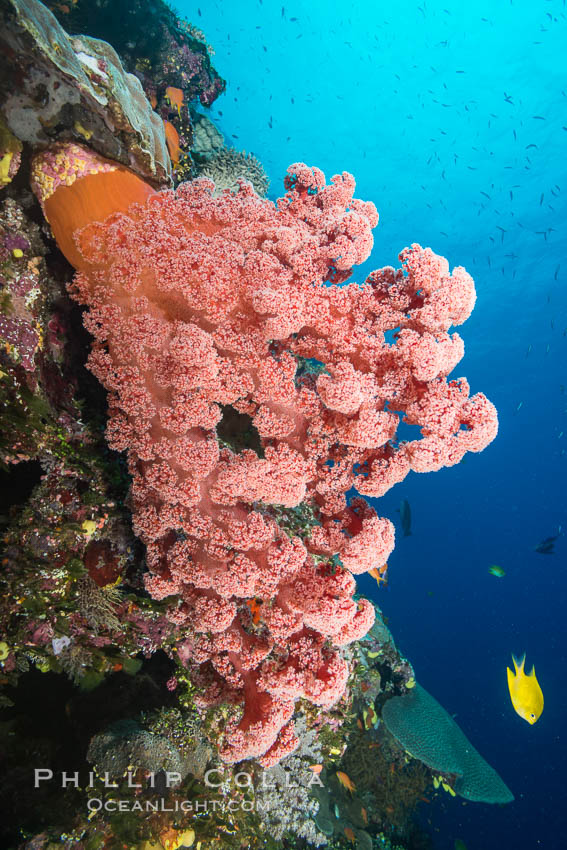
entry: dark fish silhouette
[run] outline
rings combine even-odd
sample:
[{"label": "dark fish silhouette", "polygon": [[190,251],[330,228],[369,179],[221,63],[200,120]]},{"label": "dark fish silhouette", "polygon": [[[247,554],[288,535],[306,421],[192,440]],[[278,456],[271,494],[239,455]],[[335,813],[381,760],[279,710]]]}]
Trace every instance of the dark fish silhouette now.
[{"label": "dark fish silhouette", "polygon": [[547,555],[554,554],[554,544],[557,539],[557,535],[549,537],[540,542],[535,548],[534,546],[534,551],[538,553]]},{"label": "dark fish silhouette", "polygon": [[404,537],[411,536],[411,510],[410,505],[407,499],[404,499],[401,503],[399,510],[400,516]]}]

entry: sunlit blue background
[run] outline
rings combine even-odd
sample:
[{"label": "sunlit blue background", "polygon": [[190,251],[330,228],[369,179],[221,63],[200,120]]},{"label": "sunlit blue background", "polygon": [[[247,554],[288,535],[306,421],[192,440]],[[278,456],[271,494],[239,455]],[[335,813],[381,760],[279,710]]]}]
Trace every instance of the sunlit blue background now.
[{"label": "sunlit blue background", "polygon": [[[438,797],[422,810],[439,850],[453,849],[455,837],[464,839],[469,850],[556,850],[565,846],[567,656],[565,504],[567,449],[567,259],[565,255],[567,119],[566,30],[565,0],[501,0],[339,3],[323,0],[245,0],[177,0],[176,8],[203,31],[215,50],[214,65],[228,81],[227,90],[209,112],[231,145],[257,154],[272,180],[270,198],[283,194],[281,181],[288,165],[298,160],[321,167],[328,176],[346,169],[356,176],[358,197],[374,201],[381,215],[372,258],[354,278],[361,281],[371,268],[396,264],[398,251],[415,240],[446,256],[451,265],[464,265],[475,278],[479,298],[473,316],[460,331],[466,342],[466,355],[454,376],[467,375],[474,391],[483,390],[500,410],[500,436],[484,453],[441,473],[410,477],[375,505],[399,525],[398,506],[407,497],[413,512],[413,535],[399,541],[390,562],[390,586],[378,596],[400,648],[411,660],[421,683],[453,714],[469,738],[512,788],[517,802],[501,808]],[[547,704],[538,724],[531,728],[513,712],[506,687],[506,666],[513,650],[535,664]],[[536,554],[538,541],[559,533],[555,555]],[[502,565],[507,575],[500,580],[487,573],[491,564]],[[360,589],[376,597],[375,583],[364,576]]]}]

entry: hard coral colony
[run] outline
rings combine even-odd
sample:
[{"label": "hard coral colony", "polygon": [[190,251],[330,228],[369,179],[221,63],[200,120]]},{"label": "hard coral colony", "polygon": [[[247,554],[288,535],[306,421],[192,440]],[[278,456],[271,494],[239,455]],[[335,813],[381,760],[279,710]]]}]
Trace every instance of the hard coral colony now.
[{"label": "hard coral colony", "polygon": [[[383,565],[394,547],[394,527],[359,497],[347,505],[345,493],[354,486],[361,495],[379,497],[411,471],[428,472],[458,463],[467,451],[482,451],[497,433],[497,414],[485,395],[470,396],[467,381],[446,379],[463,355],[463,342],[448,329],[467,320],[475,301],[474,283],[462,267],[450,274],[446,260],[415,244],[401,252],[402,269],[385,268],[372,273],[364,283],[340,286],[371,251],[378,216],[374,204],[354,199],[354,178],[345,172],[326,185],[323,172],[300,163],[290,166],[285,180],[286,194],[276,204],[259,198],[244,181],[236,193],[213,198],[214,183],[205,179],[185,183],[175,191],[155,192],[138,177],[78,145],[63,145],[35,157],[32,182],[60,246],[78,272],[70,289],[72,297],[89,308],[84,321],[95,341],[87,364],[109,392],[108,442],[113,449],[128,452],[134,528],[147,547],[147,589],[155,599],[173,598],[167,617],[186,630],[177,652],[200,689],[199,706],[233,703],[220,751],[226,763],[257,757],[263,766],[274,765],[298,745],[293,724],[294,704],[301,697],[320,707],[330,707],[343,695],[350,669],[340,648],[365,635],[375,618],[372,604],[354,600],[355,575]],[[261,439],[264,457],[247,448],[238,454],[219,444],[216,431],[224,404],[250,417]],[[289,535],[270,515],[269,505],[291,507],[310,503],[321,521],[305,540]],[[421,428],[421,439],[396,442],[399,419]],[[313,359],[326,367],[297,375],[298,363]],[[250,600],[262,600],[258,622],[252,622]]]}]

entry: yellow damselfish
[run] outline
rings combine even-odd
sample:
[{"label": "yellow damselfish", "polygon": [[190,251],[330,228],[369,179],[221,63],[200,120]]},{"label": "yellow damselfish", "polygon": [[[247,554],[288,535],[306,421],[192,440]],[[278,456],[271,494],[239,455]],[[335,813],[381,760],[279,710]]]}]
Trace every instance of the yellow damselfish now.
[{"label": "yellow damselfish", "polygon": [[529,675],[524,672],[525,653],[519,662],[513,654],[512,656],[515,672],[507,667],[507,676],[510,695],[513,706],[517,714],[532,725],[538,720],[543,710],[544,704],[543,694],[535,674],[535,669],[533,665]]}]

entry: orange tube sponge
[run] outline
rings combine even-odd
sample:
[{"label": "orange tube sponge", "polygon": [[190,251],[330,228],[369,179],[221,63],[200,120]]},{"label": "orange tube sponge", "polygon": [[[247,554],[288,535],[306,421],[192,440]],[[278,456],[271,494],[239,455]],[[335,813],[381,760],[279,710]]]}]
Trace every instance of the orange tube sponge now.
[{"label": "orange tube sponge", "polygon": [[135,203],[144,204],[151,195],[157,194],[153,188],[130,170],[97,154],[88,148],[72,143],[61,143],[35,156],[32,163],[32,187],[42,206],[43,212],[51,227],[58,246],[69,262],[77,269],[85,268],[86,262],[76,242],[75,233],[93,221],[102,222],[114,213],[125,212]]},{"label": "orange tube sponge", "polygon": [[174,166],[178,165],[181,151],[178,132],[171,122],[163,119],[167,146],[171,160]]}]

